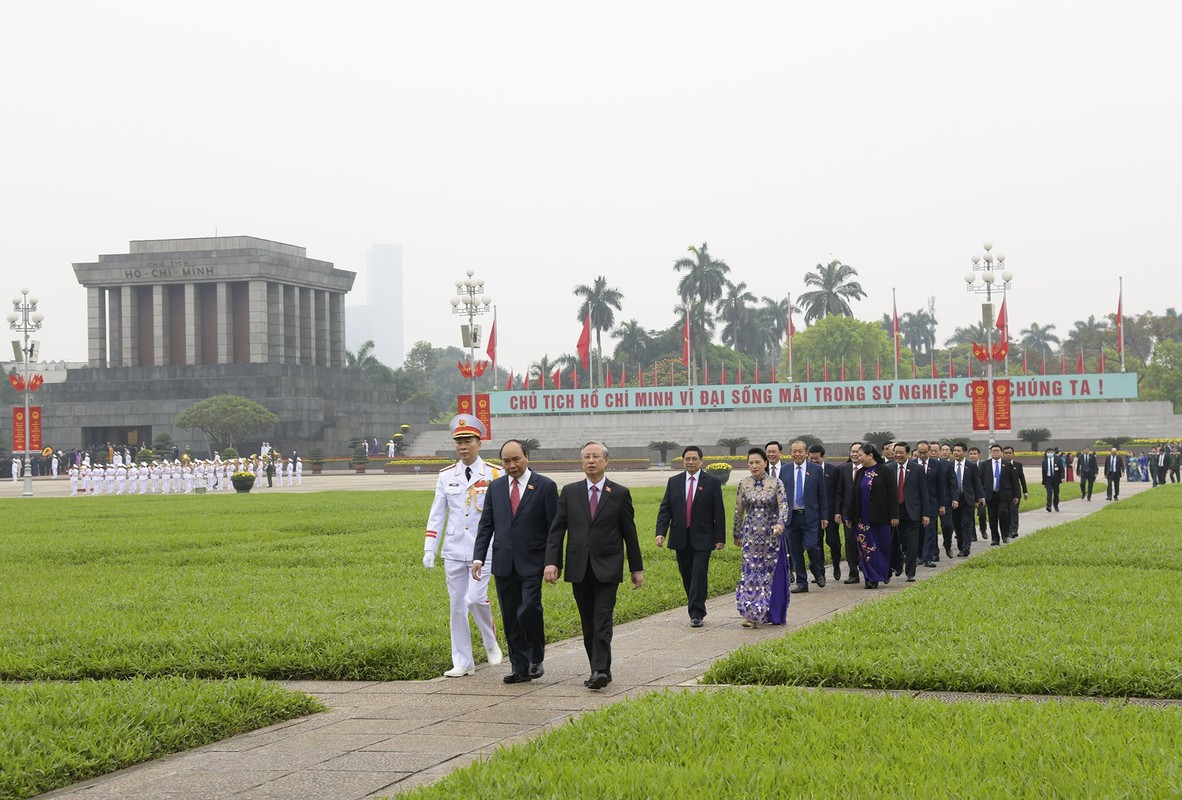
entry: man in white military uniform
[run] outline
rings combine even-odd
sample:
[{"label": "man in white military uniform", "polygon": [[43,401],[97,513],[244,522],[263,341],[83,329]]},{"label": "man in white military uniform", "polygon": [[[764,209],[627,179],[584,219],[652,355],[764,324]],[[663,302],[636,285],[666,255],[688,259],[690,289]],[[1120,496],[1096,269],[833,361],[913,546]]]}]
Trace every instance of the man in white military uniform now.
[{"label": "man in white military uniform", "polygon": [[489,570],[478,581],[471,576],[473,550],[488,485],[501,474],[500,470],[485,463],[479,455],[483,425],[470,415],[457,415],[450,422],[459,462],[440,471],[427,524],[423,563],[426,568],[433,568],[442,533],[446,532],[442,549],[450,601],[450,625],[453,667],[443,674],[448,677],[461,677],[475,673],[468,614],[476,620],[491,666],[501,663],[503,656],[497,641],[488,594]]}]

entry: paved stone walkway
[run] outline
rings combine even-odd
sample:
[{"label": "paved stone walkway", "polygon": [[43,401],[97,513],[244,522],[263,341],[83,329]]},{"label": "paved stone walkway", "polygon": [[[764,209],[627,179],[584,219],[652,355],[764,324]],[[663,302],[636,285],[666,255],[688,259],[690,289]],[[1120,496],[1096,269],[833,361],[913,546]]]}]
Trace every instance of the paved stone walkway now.
[{"label": "paved stone walkway", "polygon": [[[694,687],[699,676],[715,661],[744,644],[784,635],[784,627],[742,628],[731,594],[709,601],[705,627],[691,630],[684,607],[615,627],[613,643],[613,684],[597,693],[581,685],[589,671],[580,638],[548,645],[543,679],[509,686],[501,682],[508,665],[480,667],[473,677],[400,682],[343,682],[289,681],[282,685],[317,696],[332,710],[283,723],[58,790],[44,797],[94,800],[140,798],[249,799],[310,797],[343,800],[386,796],[436,780],[452,770],[488,756],[500,746],[526,740],[584,712],[664,687]],[[900,578],[876,592],[838,582],[792,597],[787,630],[801,627],[910,586]],[[1079,518],[1108,505],[1100,496],[1089,503],[1079,500],[1062,503],[1062,512],[1027,511],[1022,515],[1022,535]],[[935,569],[919,567],[919,581],[942,573],[962,560],[944,558]],[[1149,484],[1121,486],[1126,497],[1148,488]],[[974,555],[990,549],[976,541]],[[1030,487],[1040,497],[1041,486]]]}]

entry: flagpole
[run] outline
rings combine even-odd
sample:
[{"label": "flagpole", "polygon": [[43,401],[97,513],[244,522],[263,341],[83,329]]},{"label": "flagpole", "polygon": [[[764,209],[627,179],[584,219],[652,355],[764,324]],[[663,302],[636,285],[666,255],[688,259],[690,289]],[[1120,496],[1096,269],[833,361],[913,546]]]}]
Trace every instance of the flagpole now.
[{"label": "flagpole", "polygon": [[[497,369],[497,360],[496,351],[497,349],[494,344],[492,355],[492,388],[495,392],[498,384]],[[495,332],[497,328],[497,306],[493,305],[493,331]]]},{"label": "flagpole", "polygon": [[1001,332],[1003,339],[1003,344],[1005,345],[1004,366],[1004,376],[1009,377],[1008,348],[1008,319],[1009,311],[1007,301],[1008,282],[1002,281],[1003,295],[1003,302],[1002,306],[1003,312],[1003,327]]},{"label": "flagpole", "polygon": [[789,309],[788,326],[788,363],[789,383],[794,382],[793,367],[793,352],[792,341],[793,335],[792,308],[791,293],[789,292],[787,296]]},{"label": "flagpole", "polygon": [[899,323],[897,311],[896,292],[895,287],[892,287],[892,309],[893,315],[892,324],[894,339],[894,379],[897,383],[899,377],[898,373],[899,363]]},{"label": "flagpole", "polygon": [[1118,328],[1120,365],[1122,374],[1126,372],[1124,350],[1124,331],[1123,308],[1123,276],[1119,276],[1119,283],[1120,288],[1118,298]]}]

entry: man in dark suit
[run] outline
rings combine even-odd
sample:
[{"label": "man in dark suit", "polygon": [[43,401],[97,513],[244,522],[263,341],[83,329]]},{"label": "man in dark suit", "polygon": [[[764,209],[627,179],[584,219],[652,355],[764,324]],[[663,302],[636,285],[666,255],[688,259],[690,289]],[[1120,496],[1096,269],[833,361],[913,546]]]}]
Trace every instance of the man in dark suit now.
[{"label": "man in dark suit", "polygon": [[819,444],[813,444],[808,450],[809,461],[822,467],[826,491],[828,510],[828,516],[824,530],[824,543],[821,548],[824,554],[824,545],[828,546],[833,567],[833,580],[841,580],[841,570],[842,534],[840,525],[836,521],[838,505],[836,501],[837,489],[840,479],[838,467],[825,461],[825,448]]},{"label": "man in dark suit", "polygon": [[860,557],[856,539],[856,527],[853,514],[854,495],[857,485],[857,477],[861,467],[862,458],[861,443],[857,441],[850,446],[849,460],[838,467],[838,476],[834,520],[844,526],[844,541],[847,565],[850,575],[844,580],[846,584],[859,584]]},{"label": "man in dark suit", "polygon": [[1065,478],[1065,466],[1060,456],[1051,448],[1046,448],[1041,464],[1041,482],[1044,486],[1046,493],[1046,512],[1059,511],[1060,489],[1061,484]]},{"label": "man in dark suit", "polygon": [[[978,539],[983,540],[988,539],[988,520],[987,505],[983,503],[978,508],[976,516],[976,525],[973,534],[974,540]],[[968,462],[972,467],[980,472],[981,467],[980,456],[980,450],[975,446],[971,446],[968,452]]]},{"label": "man in dark suit", "polygon": [[709,563],[712,551],[724,549],[726,520],[720,480],[702,469],[702,450],[692,444],[683,451],[682,457],[685,470],[670,478],[658,511],[656,523],[656,544],[658,548],[665,546],[668,534],[668,547],[675,552],[687,599],[691,627],[702,627],[706,611]]},{"label": "man in dark suit", "polygon": [[1010,540],[1011,514],[1018,504],[1022,494],[1017,472],[1012,462],[1003,461],[1001,446],[995,443],[990,448],[990,458],[980,463],[980,477],[983,485],[991,535],[991,546],[997,546]]},{"label": "man in dark suit", "polygon": [[1169,464],[1169,475],[1171,483],[1179,483],[1182,478],[1182,450],[1181,452],[1182,445],[1175,444],[1170,447]]},{"label": "man in dark suit", "polygon": [[1095,480],[1098,474],[1098,466],[1096,456],[1090,447],[1085,446],[1078,458],[1078,471],[1080,478],[1081,497],[1090,502],[1092,496]]},{"label": "man in dark suit", "polygon": [[[939,559],[938,520],[945,515],[951,501],[952,484],[951,473],[946,464],[933,454],[932,449],[938,448],[938,444],[932,444],[924,440],[917,442],[915,462],[922,471],[925,479],[930,506],[928,514],[930,520],[922,532],[922,541],[920,549],[920,558],[926,567],[935,567]],[[951,558],[950,540],[946,548],[948,557]]]},{"label": "man in dark suit", "polygon": [[1125,460],[1119,455],[1117,447],[1112,447],[1109,454],[1105,459],[1105,475],[1107,482],[1107,500],[1119,500],[1120,480],[1124,474],[1125,466]]},{"label": "man in dark suit", "polygon": [[556,515],[550,529],[546,551],[544,578],[548,583],[555,584],[566,565],[566,579],[571,585],[580,616],[585,648],[592,672],[585,685],[596,691],[611,683],[611,644],[614,608],[626,550],[633,586],[639,589],[644,583],[643,564],[635,524],[633,504],[629,489],[605,477],[609,451],[603,443],[592,441],[582,446],[581,457],[585,479],[565,485],[559,500]]},{"label": "man in dark suit", "polygon": [[[1005,446],[1003,450],[1003,460],[1013,465],[1016,472],[1021,492],[1021,500],[1028,499],[1028,484],[1024,472],[1024,465],[1015,458],[1015,452],[1013,446]],[[1020,503],[1011,505],[1010,526],[1010,538],[1018,538],[1020,521]]]},{"label": "man in dark suit", "polygon": [[501,447],[500,456],[506,474],[496,479],[489,485],[475,541],[472,568],[473,579],[479,581],[490,544],[492,548],[491,571],[495,579],[505,635],[508,644],[511,672],[503,678],[505,683],[528,682],[544,675],[544,623],[541,589],[548,533],[557,511],[558,496],[556,484],[550,479],[531,470],[528,465],[528,449],[520,440],[510,439]]},{"label": "man in dark suit", "polygon": [[895,463],[889,467],[894,477],[896,485],[899,524],[898,529],[904,557],[904,566],[907,582],[914,582],[919,551],[921,531],[927,528],[931,521],[931,502],[929,498],[926,477],[916,462],[910,459],[910,445],[905,442],[895,442],[894,447]]},{"label": "man in dark suit", "polygon": [[957,443],[953,448],[952,486],[953,490],[951,505],[959,557],[967,557],[971,549],[971,544],[975,538],[975,509],[984,504],[984,493],[979,470],[976,466],[966,460],[967,448],[966,443]]},{"label": "man in dark suit", "polygon": [[829,517],[824,472],[819,465],[806,462],[806,447],[803,441],[798,440],[791,443],[790,452],[793,463],[784,466],[780,479],[784,486],[791,510],[786,533],[795,581],[791,588],[792,593],[803,593],[809,590],[804,561],[806,550],[809,558],[809,568],[819,589],[826,585],[825,562],[821,544],[822,531],[827,527]]},{"label": "man in dark suit", "polygon": [[1151,463],[1151,470],[1156,471],[1156,483],[1159,485],[1167,483],[1170,461],[1170,450],[1168,444],[1163,444],[1156,449],[1156,454]]}]

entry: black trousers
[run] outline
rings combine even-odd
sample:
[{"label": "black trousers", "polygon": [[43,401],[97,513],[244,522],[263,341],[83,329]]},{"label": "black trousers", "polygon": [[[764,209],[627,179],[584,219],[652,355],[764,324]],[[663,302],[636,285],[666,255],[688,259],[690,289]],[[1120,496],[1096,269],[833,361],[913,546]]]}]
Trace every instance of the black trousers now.
[{"label": "black trousers", "polygon": [[1060,482],[1053,481],[1044,485],[1046,490],[1047,500],[1047,508],[1058,507],[1060,499]]},{"label": "black trousers", "polygon": [[589,574],[583,581],[572,583],[572,590],[580,616],[584,644],[592,672],[611,673],[611,647],[613,615],[619,583],[602,583]]},{"label": "black trousers", "polygon": [[690,618],[704,618],[706,614],[706,602],[708,590],[708,572],[711,550],[702,551],[686,548],[675,551],[679,570],[688,602],[688,613]]},{"label": "black trousers", "polygon": [[904,558],[904,569],[907,577],[914,577],[916,573],[917,560],[921,539],[921,520],[900,519],[898,530]]},{"label": "black trousers", "polygon": [[829,547],[832,565],[836,568],[841,566],[842,544],[843,538],[841,528],[833,519],[829,519],[824,532],[825,543]]},{"label": "black trousers", "polygon": [[808,553],[808,568],[815,578],[825,576],[825,560],[821,542],[819,528],[815,531],[806,530],[805,513],[801,511],[792,511],[789,517],[788,527],[785,532],[789,550],[790,560],[789,566],[795,582],[807,586],[808,578],[805,567],[805,553]]},{"label": "black trousers", "polygon": [[847,523],[843,525],[844,531],[846,561],[849,571],[850,577],[857,578],[859,575],[861,559],[856,537],[857,533],[856,526]]},{"label": "black trousers", "polygon": [[543,663],[545,638],[541,589],[542,585],[542,575],[521,576],[514,569],[509,576],[494,576],[512,671],[518,673],[526,673],[530,664]]},{"label": "black trousers", "polygon": [[1003,499],[1000,493],[995,493],[992,499],[987,500],[986,507],[988,511],[988,520],[993,543],[1000,543],[1002,539],[1009,540],[1011,527],[1011,513],[1012,505],[1011,501]]},{"label": "black trousers", "polygon": [[1081,497],[1090,499],[1092,495],[1095,481],[1095,476],[1085,476],[1081,478]]},{"label": "black trousers", "polygon": [[958,508],[951,511],[955,532],[958,552],[970,553],[972,541],[976,538],[974,534],[975,514],[976,506],[967,504],[963,493],[957,497]]},{"label": "black trousers", "polygon": [[1118,499],[1121,476],[1118,474],[1107,478],[1107,499],[1112,500],[1114,497]]}]

